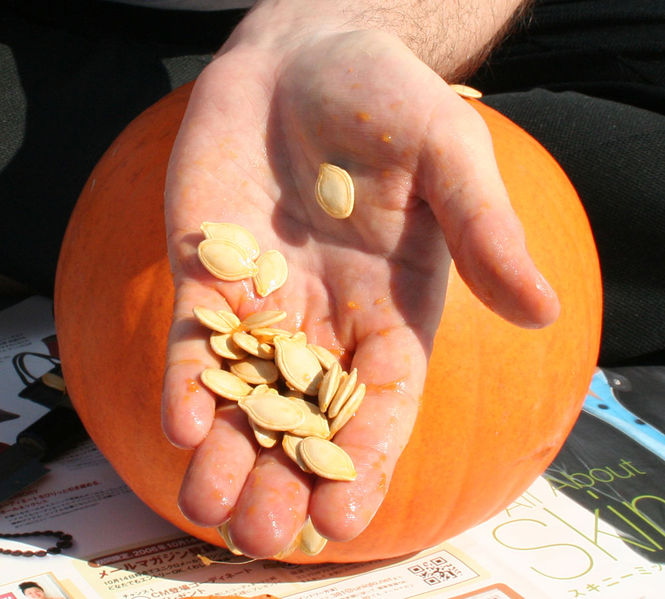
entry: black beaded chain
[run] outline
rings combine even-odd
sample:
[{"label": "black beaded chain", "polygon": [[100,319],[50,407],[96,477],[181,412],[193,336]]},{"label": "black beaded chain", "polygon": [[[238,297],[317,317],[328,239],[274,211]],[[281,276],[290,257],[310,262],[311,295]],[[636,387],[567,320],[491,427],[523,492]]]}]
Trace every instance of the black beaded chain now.
[{"label": "black beaded chain", "polygon": [[52,537],[58,539],[55,545],[44,550],[32,551],[15,550],[3,548],[0,548],[0,554],[9,555],[17,557],[44,557],[50,555],[60,554],[63,549],[71,548],[73,541],[72,536],[61,531],[48,531],[37,531],[17,533],[0,533],[0,538],[11,539],[15,539],[29,537],[37,537],[41,536]]}]

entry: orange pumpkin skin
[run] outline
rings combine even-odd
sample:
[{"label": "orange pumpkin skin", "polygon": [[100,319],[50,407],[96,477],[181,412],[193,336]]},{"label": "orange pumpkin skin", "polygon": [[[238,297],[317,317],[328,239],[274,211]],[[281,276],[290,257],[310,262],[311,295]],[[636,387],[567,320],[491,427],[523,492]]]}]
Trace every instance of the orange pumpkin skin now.
[{"label": "orange pumpkin skin", "polygon": [[[354,541],[330,544],[315,558],[296,552],[286,559],[293,562],[364,561],[404,555],[437,544],[496,514],[518,496],[541,474],[558,452],[577,417],[595,367],[600,338],[601,288],[597,254],[586,216],[567,177],[537,142],[501,115],[478,103],[473,103],[492,131],[497,160],[514,206],[524,223],[530,254],[558,294],[562,308],[556,324],[540,330],[519,329],[492,314],[469,291],[452,269],[444,313],[436,337],[418,418],[411,439],[397,465],[386,499],[368,528]],[[166,164],[191,89],[187,86],[170,94],[131,123],[104,155],[92,173],[74,211],[63,243],[56,281],[55,318],[63,369],[70,395],[90,435],[121,476],[145,503],[183,530],[213,544],[224,545],[215,529],[196,526],[185,519],[176,505],[180,484],[191,453],[171,446],[161,431],[160,402],[163,368],[173,297],[163,221],[163,194]]]}]

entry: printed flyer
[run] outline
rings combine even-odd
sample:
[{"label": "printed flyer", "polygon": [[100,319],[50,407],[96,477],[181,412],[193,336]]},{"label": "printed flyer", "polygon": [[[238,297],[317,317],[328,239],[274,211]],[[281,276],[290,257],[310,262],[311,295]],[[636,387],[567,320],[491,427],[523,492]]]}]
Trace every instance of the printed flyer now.
[{"label": "printed flyer", "polygon": [[[47,469],[37,481],[0,503],[0,599],[177,599],[232,594],[249,597],[265,593],[284,599],[404,599],[433,597],[447,599],[662,599],[665,582],[665,424],[661,407],[665,399],[665,367],[646,367],[596,371],[583,411],[564,448],[547,471],[525,493],[495,517],[438,546],[400,559],[354,564],[291,565],[267,560],[250,560],[186,535],[153,513],[131,492],[88,438],[46,464]],[[20,431],[49,411],[57,400],[58,359],[53,347],[54,331],[50,300],[35,297],[0,312],[0,452],[11,445]],[[72,546],[44,557],[18,555],[53,547],[61,530],[73,537]],[[52,532],[56,536],[10,537],[31,531]]]}]

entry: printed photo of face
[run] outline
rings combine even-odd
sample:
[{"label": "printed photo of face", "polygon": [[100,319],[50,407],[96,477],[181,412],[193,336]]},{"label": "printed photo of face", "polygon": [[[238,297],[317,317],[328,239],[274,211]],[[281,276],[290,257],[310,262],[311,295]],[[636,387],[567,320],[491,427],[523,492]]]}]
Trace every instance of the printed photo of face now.
[{"label": "printed photo of face", "polygon": [[26,598],[31,599],[45,599],[46,597],[45,593],[41,587],[35,586],[31,586],[24,589],[23,592]]}]

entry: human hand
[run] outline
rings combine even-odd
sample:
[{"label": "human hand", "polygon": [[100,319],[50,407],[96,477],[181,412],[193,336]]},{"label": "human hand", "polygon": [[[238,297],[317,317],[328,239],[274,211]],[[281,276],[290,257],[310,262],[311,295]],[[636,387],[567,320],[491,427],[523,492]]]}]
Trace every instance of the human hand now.
[{"label": "human hand", "polygon": [[[557,318],[558,301],[529,258],[520,224],[513,213],[494,161],[489,134],[478,114],[396,38],[376,32],[325,32],[303,37],[279,50],[250,43],[234,43],[216,58],[197,81],[171,158],[166,192],[166,218],[176,297],[164,385],[163,424],[167,437],[178,446],[196,449],[181,489],[180,504],[185,516],[206,527],[227,521],[233,543],[244,553],[258,558],[276,555],[289,546],[309,513],[319,533],[339,542],[355,537],[368,524],[385,495],[396,462],[408,440],[417,412],[433,338],[441,315],[451,255],[463,279],[490,308],[521,326],[542,326]],[[316,481],[283,456],[280,449],[259,451],[243,413],[231,402],[218,403],[208,391],[193,383],[206,366],[218,367],[219,359],[209,351],[207,335],[191,315],[194,305],[230,310],[241,317],[261,309],[284,309],[289,315],[284,328],[303,329],[311,342],[346,352],[368,391],[357,414],[334,438],[351,456],[359,476],[352,482]],[[222,282],[207,274],[195,255],[203,220],[240,223],[254,234],[263,250],[278,249],[286,258],[290,272],[285,286],[264,299],[255,294],[250,282]],[[321,162],[331,162],[347,168],[355,183],[356,205],[350,219],[334,220],[321,211],[314,199],[314,183]]]}]

